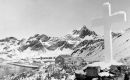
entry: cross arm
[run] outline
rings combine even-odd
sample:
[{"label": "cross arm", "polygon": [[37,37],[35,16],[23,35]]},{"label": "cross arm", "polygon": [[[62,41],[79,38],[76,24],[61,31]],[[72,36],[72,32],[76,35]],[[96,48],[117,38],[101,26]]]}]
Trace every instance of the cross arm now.
[{"label": "cross arm", "polygon": [[110,24],[120,22],[125,22],[126,20],[125,15],[123,14],[116,14],[118,15],[113,15],[109,17],[109,23],[112,23]]}]

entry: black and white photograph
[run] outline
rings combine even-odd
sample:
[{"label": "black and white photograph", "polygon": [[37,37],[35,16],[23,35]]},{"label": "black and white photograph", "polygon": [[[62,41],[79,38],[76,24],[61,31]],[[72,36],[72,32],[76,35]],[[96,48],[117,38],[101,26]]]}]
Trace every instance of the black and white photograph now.
[{"label": "black and white photograph", "polygon": [[130,0],[0,0],[0,80],[130,80]]}]

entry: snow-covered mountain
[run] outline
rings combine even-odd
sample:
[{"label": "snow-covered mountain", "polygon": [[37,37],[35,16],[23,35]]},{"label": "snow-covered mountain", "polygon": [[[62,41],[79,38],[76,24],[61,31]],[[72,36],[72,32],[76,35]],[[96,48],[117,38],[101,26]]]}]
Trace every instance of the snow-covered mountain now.
[{"label": "snow-covered mountain", "polygon": [[[34,58],[41,57],[47,57],[52,56],[50,57],[55,57],[61,54],[70,54],[73,56],[78,56],[82,57],[87,61],[98,61],[104,59],[104,41],[103,36],[98,35],[98,34],[93,31],[92,31],[85,26],[84,26],[79,30],[73,30],[71,34],[68,34],[62,37],[54,37],[43,34],[37,34],[28,38],[29,39],[24,39],[20,40],[14,37],[8,37],[4,39],[0,39],[0,58],[11,60],[16,59]],[[129,52],[130,50],[130,30],[128,29],[122,33],[116,33],[112,32],[113,40],[113,55],[116,60],[118,60],[123,59],[129,56],[130,56]]]}]

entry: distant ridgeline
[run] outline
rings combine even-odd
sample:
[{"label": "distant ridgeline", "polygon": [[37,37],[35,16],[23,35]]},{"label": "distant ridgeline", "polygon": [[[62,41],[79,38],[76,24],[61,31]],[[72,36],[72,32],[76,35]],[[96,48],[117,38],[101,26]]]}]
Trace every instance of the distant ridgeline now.
[{"label": "distant ridgeline", "polygon": [[[89,61],[99,61],[103,59],[105,57],[103,56],[104,42],[103,35],[98,35],[96,32],[92,31],[85,26],[84,26],[79,30],[73,30],[71,34],[68,34],[62,37],[53,37],[43,34],[37,34],[28,38],[29,39],[22,39],[20,40],[14,37],[9,37],[0,40],[0,54],[3,55],[7,55],[1,58],[8,59],[12,59],[16,58],[20,59],[27,58],[34,58],[45,57],[44,55],[48,55],[46,57],[56,57],[61,54],[69,54],[73,56],[82,57],[86,60]],[[128,29],[122,33],[118,33],[112,32],[113,42],[113,52],[115,57],[116,55],[115,59],[119,60],[121,58],[127,56],[124,54],[127,54],[129,56],[127,53],[128,50],[129,52],[128,46],[124,45],[126,44],[129,45],[129,35],[130,31]],[[126,51],[122,51],[125,49],[127,49]],[[122,57],[120,56],[123,55]],[[120,49],[119,47],[120,45]],[[125,44],[122,44],[123,43]],[[32,56],[29,56],[30,55]]]}]

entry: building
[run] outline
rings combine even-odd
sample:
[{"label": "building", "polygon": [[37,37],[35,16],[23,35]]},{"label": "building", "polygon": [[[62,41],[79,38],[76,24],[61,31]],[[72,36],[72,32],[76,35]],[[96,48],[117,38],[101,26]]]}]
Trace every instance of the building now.
[{"label": "building", "polygon": [[61,64],[62,65],[66,63],[67,64],[72,63],[72,56],[70,55],[64,54],[66,55],[59,55],[59,56],[55,58],[55,63],[57,64]]}]

